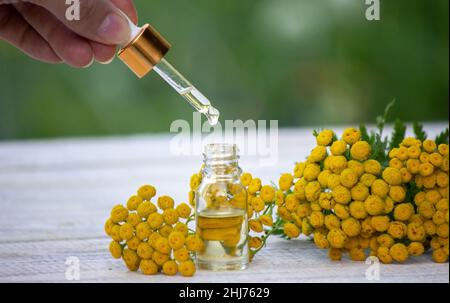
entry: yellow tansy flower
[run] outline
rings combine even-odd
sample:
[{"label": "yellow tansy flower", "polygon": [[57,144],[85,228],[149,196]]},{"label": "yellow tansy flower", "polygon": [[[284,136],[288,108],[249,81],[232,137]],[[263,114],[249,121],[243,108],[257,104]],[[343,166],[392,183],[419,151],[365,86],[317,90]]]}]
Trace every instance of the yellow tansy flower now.
[{"label": "yellow tansy flower", "polygon": [[347,159],[343,156],[334,156],[331,158],[330,165],[330,169],[333,173],[340,174],[346,167],[347,169]]},{"label": "yellow tansy flower", "polygon": [[308,161],[313,162],[319,162],[325,159],[327,155],[327,150],[325,146],[316,146],[311,152],[308,158]]},{"label": "yellow tansy flower", "polygon": [[125,248],[123,251],[122,257],[126,265],[130,271],[137,271],[139,267],[141,261],[139,257],[135,251]]},{"label": "yellow tansy flower", "polygon": [[128,223],[124,223],[120,228],[119,234],[120,232],[120,237],[124,240],[128,240],[132,238],[134,235],[134,228],[132,225]]},{"label": "yellow tansy flower", "polygon": [[162,210],[167,210],[165,209],[173,208],[174,206],[174,200],[169,196],[160,196],[158,199],[157,203],[159,208]]},{"label": "yellow tansy flower", "polygon": [[127,202],[127,208],[132,211],[136,210],[138,207],[143,201],[143,200],[140,196],[134,195],[130,197]]},{"label": "yellow tansy flower", "polygon": [[381,164],[377,161],[372,159],[368,159],[370,160],[367,160],[363,163],[364,169],[365,172],[373,175],[377,175],[381,174],[382,168]]},{"label": "yellow tansy flower", "polygon": [[151,214],[157,211],[156,207],[153,203],[149,201],[144,201],[146,202],[142,202],[137,208],[137,212],[138,214],[141,218],[146,218]]},{"label": "yellow tansy flower", "polygon": [[275,198],[275,190],[272,186],[268,185],[265,185],[264,187],[263,185],[260,191],[260,196],[265,203],[273,202]]},{"label": "yellow tansy flower", "polygon": [[400,186],[391,186],[389,190],[389,196],[395,203],[403,202],[406,196],[406,191],[404,187]]},{"label": "yellow tansy flower", "polygon": [[371,218],[371,224],[374,229],[379,232],[383,232],[387,231],[390,225],[390,220],[388,216],[375,216]]},{"label": "yellow tansy flower", "polygon": [[361,225],[359,221],[353,218],[350,218],[343,220],[341,226],[342,229],[345,234],[350,237],[355,237],[359,235],[361,231]]},{"label": "yellow tansy flower", "polygon": [[400,171],[397,169],[391,167],[387,167],[383,172],[382,175],[383,179],[390,185],[400,185],[402,181],[402,177]]},{"label": "yellow tansy flower", "polygon": [[249,173],[243,173],[240,178],[240,181],[243,186],[249,186],[253,178],[251,174]]},{"label": "yellow tansy flower", "polygon": [[263,226],[261,222],[257,220],[250,220],[248,221],[249,227],[250,229],[255,232],[259,233],[263,231]]},{"label": "yellow tansy flower", "polygon": [[332,190],[332,194],[334,199],[337,203],[346,204],[348,204],[351,200],[351,194],[349,190],[346,187],[342,186],[337,186]]},{"label": "yellow tansy flower", "polygon": [[340,175],[340,183],[344,186],[348,188],[352,188],[358,181],[358,175],[352,170],[348,168],[342,171]]},{"label": "yellow tansy flower", "polygon": [[351,189],[351,196],[353,200],[358,201],[365,201],[368,196],[369,196],[369,188],[363,184],[362,183],[358,183],[352,188]]},{"label": "yellow tansy flower", "polygon": [[294,168],[294,176],[295,178],[299,178],[303,177],[303,173],[307,163],[301,162],[298,163],[297,162]]},{"label": "yellow tansy flower", "polygon": [[184,203],[180,203],[176,208],[177,213],[180,218],[189,218],[189,217],[191,213],[191,208],[188,204]]},{"label": "yellow tansy flower", "polygon": [[418,242],[411,242],[408,246],[408,251],[409,255],[414,256],[418,256],[423,255],[423,254],[425,251],[425,249],[422,243]]},{"label": "yellow tansy flower", "polygon": [[370,144],[365,141],[359,141],[352,145],[352,146],[350,150],[351,157],[356,160],[363,161],[367,160],[369,157],[371,153],[371,148]]},{"label": "yellow tansy flower", "polygon": [[363,219],[367,217],[368,215],[363,202],[359,201],[353,201],[349,206],[349,208],[351,216],[357,219]]},{"label": "yellow tansy flower", "polygon": [[190,255],[189,251],[186,247],[182,247],[182,248],[176,250],[175,249],[173,253],[176,261],[181,262],[187,261],[190,259]]},{"label": "yellow tansy flower", "polygon": [[333,229],[331,230],[330,230],[327,236],[327,239],[331,247],[336,248],[343,248],[345,244],[345,242],[347,238],[346,234],[343,231],[339,229]]},{"label": "yellow tansy flower", "polygon": [[170,260],[164,263],[162,268],[162,272],[167,275],[172,276],[176,275],[176,274],[178,270],[178,266],[176,262],[172,260]]},{"label": "yellow tansy flower", "polygon": [[144,185],[140,187],[137,192],[138,196],[140,196],[143,200],[150,201],[156,194],[156,190],[154,186],[150,185]]},{"label": "yellow tansy flower", "polygon": [[260,237],[249,237],[249,244],[250,248],[258,249],[262,245],[262,241]]},{"label": "yellow tansy flower", "polygon": [[115,241],[111,241],[109,246],[109,250],[114,259],[119,259],[122,255],[122,249],[121,245],[117,242]]},{"label": "yellow tansy flower", "polygon": [[178,265],[178,270],[182,276],[184,276],[189,277],[194,275],[196,270],[195,265],[191,260],[187,260],[189,261],[180,262]]},{"label": "yellow tansy flower", "polygon": [[394,238],[398,239],[402,239],[405,235],[406,236],[407,231],[407,227],[403,222],[395,221],[393,222],[391,222],[388,231],[389,235],[390,235]]},{"label": "yellow tansy flower", "polygon": [[125,222],[128,216],[128,209],[121,205],[115,205],[111,211],[110,218],[113,223]]},{"label": "yellow tansy flower", "polygon": [[346,152],[347,148],[347,144],[345,141],[341,140],[334,141],[330,148],[331,153],[336,156],[342,155]]},{"label": "yellow tansy flower", "polygon": [[345,130],[344,130],[342,138],[348,144],[352,145],[359,141],[361,137],[361,133],[357,129],[353,128],[349,128]]},{"label": "yellow tansy flower", "polygon": [[285,234],[290,238],[297,238],[300,234],[300,230],[295,224],[291,223],[285,223],[283,229]]},{"label": "yellow tansy flower", "polygon": [[145,259],[151,259],[154,251],[152,247],[146,242],[142,242],[138,245],[137,249],[137,253],[140,258]]},{"label": "yellow tansy flower", "polygon": [[410,203],[402,203],[398,205],[397,205],[394,210],[394,218],[397,220],[401,221],[405,221],[409,220],[414,213],[414,208],[412,204]]},{"label": "yellow tansy flower", "polygon": [[263,215],[258,218],[261,223],[265,226],[268,226],[269,227],[273,225],[273,221],[272,216],[265,214],[267,215]]},{"label": "yellow tansy flower", "polygon": [[334,136],[334,132],[331,130],[326,130],[328,129],[321,131],[316,137],[317,144],[321,146],[326,146],[330,145],[332,141]]},{"label": "yellow tansy flower", "polygon": [[258,192],[260,190],[261,186],[261,180],[258,178],[253,178],[250,183],[248,187],[248,191],[250,194],[254,194]]},{"label": "yellow tansy flower", "polygon": [[257,196],[259,197],[253,197],[251,201],[251,205],[254,211],[258,213],[259,212],[263,211],[265,207],[265,204],[261,197]]},{"label": "yellow tansy flower", "polygon": [[390,254],[393,259],[394,260],[398,262],[403,263],[408,259],[408,255],[409,256],[407,247],[404,244],[400,243],[396,243],[398,244],[394,244],[390,249]]},{"label": "yellow tansy flower", "polygon": [[[320,167],[318,164],[312,163],[314,164],[308,164],[305,169],[304,172],[304,177],[308,182],[316,180],[319,175],[321,171]],[[282,189],[286,188],[286,186],[282,187],[280,183],[280,188],[283,188]],[[281,183],[281,178],[280,181]]]},{"label": "yellow tansy flower", "polygon": [[431,153],[435,151],[437,147],[435,141],[428,139],[424,141],[423,142],[423,147],[426,152]]},{"label": "yellow tansy flower", "polygon": [[144,275],[153,275],[158,273],[158,265],[152,260],[142,260],[140,263],[140,269]]}]

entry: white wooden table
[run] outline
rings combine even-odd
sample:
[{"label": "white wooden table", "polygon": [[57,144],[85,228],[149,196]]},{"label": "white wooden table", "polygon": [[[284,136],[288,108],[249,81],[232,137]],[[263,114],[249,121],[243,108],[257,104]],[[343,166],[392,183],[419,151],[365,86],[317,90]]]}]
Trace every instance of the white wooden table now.
[{"label": "white wooden table", "polygon": [[[81,273],[80,282],[369,282],[365,277],[368,264],[346,260],[339,262],[330,262],[325,251],[316,249],[312,243],[304,239],[289,241],[273,238],[267,247],[259,253],[247,271],[218,273],[199,270],[194,278],[156,276],[145,276],[139,273],[128,272],[122,262],[111,258],[107,248],[109,241],[103,230],[103,225],[113,204],[122,203],[142,184],[149,183],[157,187],[159,193],[170,194],[179,202],[186,200],[189,178],[192,173],[198,170],[202,158],[196,156],[172,156],[169,151],[170,135],[154,135],[105,138],[4,142],[0,142],[0,282],[66,282],[66,258],[77,257],[80,262]],[[279,131],[279,160],[276,166],[260,167],[253,157],[242,157],[241,166],[267,182],[277,179],[280,173],[291,171],[294,162],[302,160],[315,143],[310,129],[291,129]],[[449,282],[449,265],[432,263],[430,254],[414,259],[403,265],[381,265],[379,282]],[[427,131],[432,134],[445,127],[446,123],[429,125]]]}]

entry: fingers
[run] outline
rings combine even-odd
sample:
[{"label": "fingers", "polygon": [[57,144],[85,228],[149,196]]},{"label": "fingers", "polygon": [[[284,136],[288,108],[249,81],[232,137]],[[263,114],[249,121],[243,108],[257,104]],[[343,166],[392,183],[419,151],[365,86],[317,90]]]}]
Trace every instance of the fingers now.
[{"label": "fingers", "polygon": [[136,9],[132,0],[111,0],[112,3],[129,17],[134,24],[137,24],[138,22],[138,18]]},{"label": "fingers", "polygon": [[0,5],[0,38],[1,38],[18,48],[31,57],[35,59],[49,63],[59,63],[62,61],[50,46],[48,42],[39,35],[23,18],[12,5]]},{"label": "fingers", "polygon": [[[91,41],[91,46],[94,52],[95,60],[103,64],[108,64],[114,59],[116,50],[115,47]],[[137,13],[133,1],[129,0],[110,0],[114,5],[127,15],[133,23],[137,24],[138,20]]]},{"label": "fingers", "polygon": [[116,49],[114,46],[102,44],[97,42],[90,41],[91,47],[94,53],[95,60],[100,63],[103,64],[109,64],[114,59],[115,55]]},{"label": "fingers", "polygon": [[[45,8],[58,18],[65,25],[79,35],[86,38],[103,44],[114,45],[124,44],[130,39],[130,30],[127,18],[124,15],[110,0],[80,0],[80,20],[69,21],[66,17],[66,12],[69,7],[65,1],[45,0],[27,0],[30,2],[36,4]],[[124,0],[114,0],[126,10],[132,9],[131,4]]]},{"label": "fingers", "polygon": [[48,42],[58,57],[62,59],[67,64],[73,67],[87,67],[94,61],[94,52],[89,42],[85,39],[79,36],[65,26],[49,12],[44,8],[33,4],[25,3],[18,3],[14,5],[17,10],[28,23]]},{"label": "fingers", "polygon": [[[132,22],[137,23],[137,13],[132,0],[80,0],[80,21],[68,21],[65,17],[67,6],[64,1],[44,0],[25,0],[23,1],[37,4],[41,7],[19,3],[15,0],[0,0],[0,4],[13,3],[16,7],[1,4],[0,9],[0,36],[25,52],[33,58],[48,62],[64,62],[74,67],[85,67],[90,65],[94,59],[101,63],[109,63],[115,57],[115,47],[110,45],[121,44],[117,42],[126,37],[125,41],[129,40],[129,33],[128,20],[116,22],[115,18],[124,19],[122,12],[126,14]],[[104,27],[102,33],[102,24],[112,14],[114,19]],[[95,27],[106,14],[98,28],[99,32],[94,31]],[[123,32],[123,23],[126,23],[125,36]],[[89,42],[78,35],[94,40]],[[8,22],[1,23],[6,18],[1,16],[7,16]],[[57,20],[52,14],[58,16]]]}]

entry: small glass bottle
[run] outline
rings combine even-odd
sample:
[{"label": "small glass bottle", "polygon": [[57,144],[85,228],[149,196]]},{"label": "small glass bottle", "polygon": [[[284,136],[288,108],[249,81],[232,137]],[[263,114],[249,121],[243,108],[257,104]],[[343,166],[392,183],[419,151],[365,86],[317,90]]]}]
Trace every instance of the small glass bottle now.
[{"label": "small glass bottle", "polygon": [[235,144],[210,144],[205,147],[203,156],[204,164],[202,171],[202,181],[196,192],[196,234],[205,242],[204,250],[197,253],[196,258],[197,266],[202,269],[221,271],[222,270],[241,270],[247,268],[249,261],[247,209],[247,193],[245,187],[239,182],[242,171],[238,165],[238,150]]}]

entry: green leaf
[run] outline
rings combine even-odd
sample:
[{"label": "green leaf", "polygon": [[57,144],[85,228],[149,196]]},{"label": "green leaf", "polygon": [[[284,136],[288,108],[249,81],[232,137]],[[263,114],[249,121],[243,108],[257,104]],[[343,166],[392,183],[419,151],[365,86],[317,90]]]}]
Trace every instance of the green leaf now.
[{"label": "green leaf", "polygon": [[374,135],[375,139],[372,145],[372,154],[371,159],[378,160],[376,161],[380,162],[384,167],[386,163],[388,158],[387,150],[386,152],[388,142],[387,138],[383,139],[381,137],[378,133]]},{"label": "green leaf", "polygon": [[449,128],[446,128],[445,130],[441,132],[437,137],[436,135],[435,141],[437,145],[444,144],[448,144],[449,142]]},{"label": "green leaf", "polygon": [[379,156],[381,148],[381,144],[378,142],[381,140],[378,140],[379,136],[379,134],[376,134],[376,140],[372,145],[372,152],[371,159],[377,160]]},{"label": "green leaf", "polygon": [[399,119],[397,119],[394,125],[394,128],[393,133],[391,137],[391,139],[389,143],[389,150],[391,150],[393,148],[398,147],[405,137],[406,131],[406,125]]},{"label": "green leaf", "polygon": [[370,137],[365,124],[360,124],[359,128],[360,130],[362,140],[368,142],[370,141]]},{"label": "green leaf", "polygon": [[[405,201],[413,201],[416,195],[416,194],[420,192],[420,188],[418,187],[414,181],[413,181],[406,185],[407,187]],[[413,204],[416,208],[418,206],[413,202]]]},{"label": "green leaf", "polygon": [[273,231],[272,234],[277,235],[283,235],[284,233],[285,232],[281,229],[280,229]]},{"label": "green leaf", "polygon": [[351,159],[351,149],[349,148],[347,148],[345,152],[345,155],[346,159]]},{"label": "green leaf", "polygon": [[323,211],[324,215],[330,215],[334,213],[330,210],[326,210],[326,209]]},{"label": "green leaf", "polygon": [[379,134],[381,138],[384,130],[384,127],[388,120],[389,114],[390,114],[393,107],[395,105],[396,99],[393,99],[386,107],[382,116],[378,116],[376,119],[376,123],[379,133]]},{"label": "green leaf", "polygon": [[317,137],[319,135],[320,131],[320,129],[314,129],[313,132],[314,137]]},{"label": "green leaf", "polygon": [[423,126],[422,124],[418,122],[414,122],[413,125],[413,130],[416,137],[418,139],[422,141],[426,140],[427,139],[427,135],[423,128]]},{"label": "green leaf", "polygon": [[275,188],[275,190],[278,190],[279,189],[277,184],[273,181],[270,181],[271,186]]},{"label": "green leaf", "polygon": [[368,142],[371,146],[375,143],[376,139],[376,133],[375,131],[371,131],[370,134]]},{"label": "green leaf", "polygon": [[337,135],[333,132],[332,142],[334,142],[338,140],[338,139]]}]

